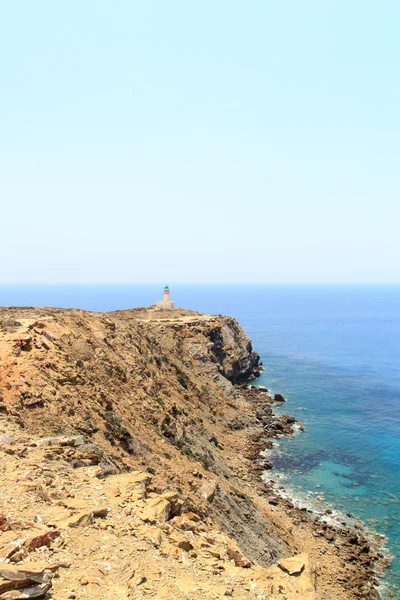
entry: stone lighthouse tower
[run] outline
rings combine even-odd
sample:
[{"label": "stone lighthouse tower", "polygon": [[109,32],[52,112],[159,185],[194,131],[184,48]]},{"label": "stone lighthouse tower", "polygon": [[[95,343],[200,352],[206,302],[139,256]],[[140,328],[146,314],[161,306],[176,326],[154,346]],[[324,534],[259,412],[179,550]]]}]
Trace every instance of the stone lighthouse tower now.
[{"label": "stone lighthouse tower", "polygon": [[168,285],[164,286],[164,291],[163,300],[156,303],[156,309],[159,310],[171,310],[174,308],[175,304],[174,302],[170,300],[170,291]]}]

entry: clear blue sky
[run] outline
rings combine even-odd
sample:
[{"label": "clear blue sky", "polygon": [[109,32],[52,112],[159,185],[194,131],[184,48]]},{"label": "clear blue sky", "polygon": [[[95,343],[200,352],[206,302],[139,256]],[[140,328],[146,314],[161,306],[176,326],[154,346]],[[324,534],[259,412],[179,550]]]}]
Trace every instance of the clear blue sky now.
[{"label": "clear blue sky", "polygon": [[249,0],[156,1],[148,0],[0,0],[1,123],[0,144],[0,282],[226,281],[299,282],[400,282],[400,3],[396,0]]}]

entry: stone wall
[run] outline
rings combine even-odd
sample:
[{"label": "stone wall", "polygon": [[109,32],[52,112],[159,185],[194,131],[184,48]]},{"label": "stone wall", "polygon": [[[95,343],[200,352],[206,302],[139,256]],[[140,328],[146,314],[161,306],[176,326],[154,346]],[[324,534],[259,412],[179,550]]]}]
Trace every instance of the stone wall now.
[{"label": "stone wall", "polygon": [[156,310],[171,310],[175,307],[175,303],[172,301],[158,301],[156,304]]}]

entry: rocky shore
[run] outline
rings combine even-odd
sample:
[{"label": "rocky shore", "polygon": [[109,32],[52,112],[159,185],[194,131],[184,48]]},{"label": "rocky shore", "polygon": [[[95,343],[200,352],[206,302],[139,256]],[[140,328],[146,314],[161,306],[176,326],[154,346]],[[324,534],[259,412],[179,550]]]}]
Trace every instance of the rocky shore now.
[{"label": "rocky shore", "polygon": [[65,600],[76,598],[173,598],[189,600],[225,597],[312,600],[375,598],[376,571],[384,565],[384,557],[362,529],[333,526],[328,518],[321,520],[282,497],[274,483],[265,483],[260,476],[272,466],[261,454],[277,436],[290,434],[299,425],[292,416],[275,416],[273,408],[285,399],[245,383],[256,379],[261,369],[260,359],[239,324],[230,317],[207,315],[177,309],[163,315],[151,308],[107,313],[42,308],[0,308],[0,600],[38,597]]},{"label": "rocky shore", "polygon": [[[310,529],[314,537],[326,539],[341,556],[346,565],[345,572],[341,572],[338,578],[346,589],[353,590],[356,597],[378,599],[379,578],[384,575],[384,569],[390,565],[387,555],[382,549],[383,536],[367,531],[362,522],[356,520],[352,514],[341,515],[340,519],[332,517],[332,509],[326,508],[322,514],[293,501],[273,475],[266,479],[262,492],[267,496],[269,504],[282,508],[296,526],[304,526]],[[252,439],[251,452],[255,465],[254,471],[258,477],[274,467],[268,459],[267,450],[273,448],[274,438],[293,434],[296,418],[287,415],[275,416],[272,408],[278,399],[279,405],[284,399],[281,395],[267,396],[265,388],[257,388],[252,385],[246,393],[252,397],[253,404],[261,406],[256,411],[256,417],[261,423],[264,429]],[[299,431],[304,429],[300,423]]]}]

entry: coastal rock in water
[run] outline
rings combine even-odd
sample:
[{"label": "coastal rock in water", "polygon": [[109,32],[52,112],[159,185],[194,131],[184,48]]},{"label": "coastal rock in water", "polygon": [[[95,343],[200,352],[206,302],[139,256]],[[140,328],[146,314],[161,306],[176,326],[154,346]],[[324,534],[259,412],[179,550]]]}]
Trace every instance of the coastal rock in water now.
[{"label": "coastal rock in water", "polygon": [[274,401],[279,403],[283,403],[287,401],[286,400],[283,395],[282,395],[278,393],[274,395]]}]

